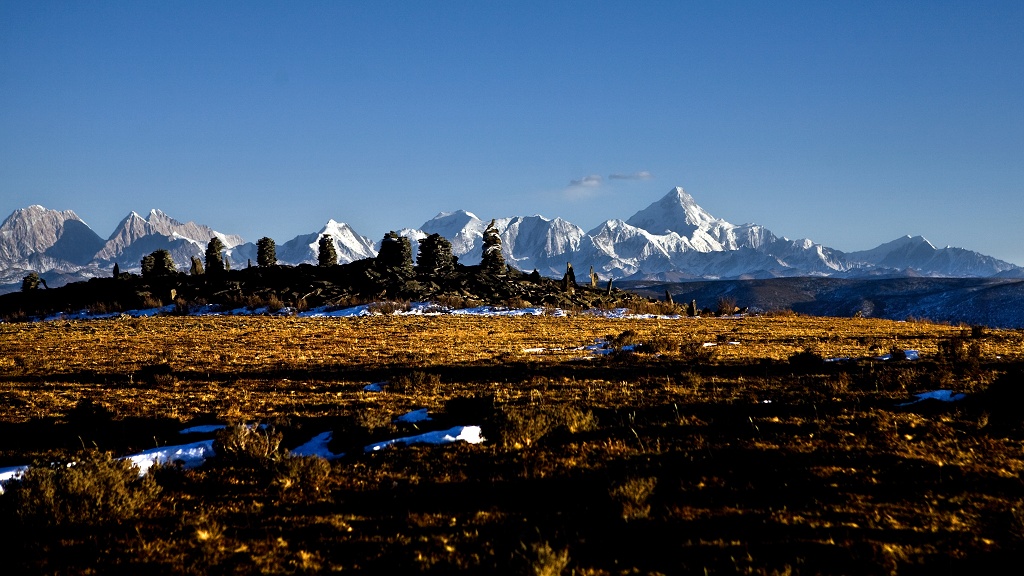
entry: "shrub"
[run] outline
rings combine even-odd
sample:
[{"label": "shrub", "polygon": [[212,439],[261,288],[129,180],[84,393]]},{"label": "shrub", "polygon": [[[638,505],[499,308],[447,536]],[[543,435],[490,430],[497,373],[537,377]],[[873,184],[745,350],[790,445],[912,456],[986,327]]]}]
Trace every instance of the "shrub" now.
[{"label": "shrub", "polygon": [[505,299],[502,303],[502,305],[508,308],[513,309],[524,309],[532,307],[532,303],[519,296],[515,296]]},{"label": "shrub", "polygon": [[617,335],[607,337],[608,344],[616,351],[620,351],[627,346],[636,346],[641,343],[639,336],[634,330],[626,330]]},{"label": "shrub", "polygon": [[523,544],[524,554],[529,567],[523,572],[537,576],[560,576],[568,566],[569,562],[568,549],[554,550],[547,541],[542,543],[535,543],[527,547]]},{"label": "shrub", "polygon": [[449,294],[442,294],[435,297],[434,300],[438,305],[453,309],[461,309],[470,307],[468,300],[464,296]]},{"label": "shrub", "polygon": [[409,311],[411,308],[411,304],[407,301],[403,302],[395,301],[381,301],[379,302],[373,302],[369,304],[367,310],[372,314],[390,315],[399,312]]},{"label": "shrub", "polygon": [[531,446],[542,438],[556,431],[572,433],[594,430],[597,426],[597,420],[591,411],[581,409],[575,405],[563,404],[564,405],[526,406],[505,406],[499,409],[495,425],[500,444],[507,448],[522,448]]},{"label": "shrub", "polygon": [[718,297],[716,315],[722,316],[725,315],[731,315],[737,312],[737,302],[734,297],[724,296]]},{"label": "shrub", "polygon": [[261,429],[259,426],[234,423],[217,432],[213,445],[216,456],[221,462],[245,464],[277,459],[281,457],[280,448],[282,434],[270,428]]},{"label": "shrub", "polygon": [[86,309],[91,315],[97,315],[108,314],[114,312],[119,312],[123,310],[119,303],[115,301],[109,302],[96,302],[87,306]]},{"label": "shrub", "polygon": [[647,501],[654,491],[657,484],[657,479],[653,477],[632,477],[611,489],[609,493],[612,498],[620,504],[622,511],[622,517],[626,520],[648,518],[651,508]]},{"label": "shrub", "polygon": [[169,251],[165,249],[159,249],[143,257],[141,264],[141,273],[144,278],[161,276],[174,275],[177,271],[176,266]]},{"label": "shrub", "polygon": [[905,350],[901,347],[895,346],[889,351],[890,361],[907,361],[907,356]]},{"label": "shrub", "polygon": [[827,390],[834,395],[841,395],[848,392],[853,382],[852,378],[847,372],[842,372],[833,377],[827,378],[825,382]]},{"label": "shrub", "polygon": [[30,467],[21,478],[7,483],[4,497],[5,511],[24,524],[32,526],[94,525],[125,520],[139,516],[155,499],[160,489],[150,476],[139,476],[139,469],[128,460],[115,459],[108,452],[88,451],[76,462],[57,462],[47,465]]},{"label": "shrub", "polygon": [[630,313],[640,315],[659,315],[668,316],[681,315],[683,311],[683,307],[672,302],[660,301],[654,301],[642,299],[631,299],[625,303],[625,306]]},{"label": "shrub", "polygon": [[440,377],[436,374],[417,370],[399,375],[391,380],[389,388],[395,392],[408,394],[421,393],[433,393],[437,391],[441,383]]},{"label": "shrub", "polygon": [[287,501],[302,501],[321,496],[327,489],[327,482],[330,476],[331,466],[325,459],[317,456],[293,456],[289,455],[281,459],[278,463],[275,477],[271,484],[278,493],[279,497]]},{"label": "shrub", "polygon": [[675,347],[674,354],[676,360],[691,364],[703,364],[711,361],[714,357],[716,351],[716,347],[706,347],[703,342],[695,340],[691,340],[686,342],[674,343]]},{"label": "shrub", "polygon": [[140,294],[141,298],[139,304],[142,309],[161,308],[163,304],[162,300],[148,292]]},{"label": "shrub", "polygon": [[940,361],[948,363],[961,372],[973,372],[979,370],[982,353],[981,343],[976,340],[970,340],[959,336],[938,342],[938,356]]},{"label": "shrub", "polygon": [[[662,335],[657,335],[642,339],[634,330],[627,330],[617,335],[607,337],[608,343],[616,353],[623,352],[626,347],[631,347],[630,351],[649,354],[665,354],[680,351],[687,346]],[[696,356],[685,358],[689,360],[710,359],[711,351],[703,348],[698,342],[697,349],[700,353],[701,359]]]},{"label": "shrub", "polygon": [[824,364],[824,358],[819,354],[815,352],[810,348],[805,348],[804,350],[793,354],[788,359],[789,363],[793,368],[808,369],[822,367]]},{"label": "shrub", "polygon": [[41,282],[40,276],[36,272],[32,272],[23,278],[21,289],[24,293],[25,292],[37,290]]},{"label": "shrub", "polygon": [[227,303],[233,306],[240,306],[254,311],[261,308],[266,308],[270,313],[278,312],[285,307],[285,303],[278,297],[276,293],[269,292],[262,294],[251,294],[246,296],[236,295],[228,298]]}]

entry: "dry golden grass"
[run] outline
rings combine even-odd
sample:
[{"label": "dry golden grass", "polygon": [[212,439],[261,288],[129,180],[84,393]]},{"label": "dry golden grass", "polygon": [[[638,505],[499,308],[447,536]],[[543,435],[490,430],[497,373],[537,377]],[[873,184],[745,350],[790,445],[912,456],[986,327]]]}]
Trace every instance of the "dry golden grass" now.
[{"label": "dry golden grass", "polygon": [[[595,339],[632,329],[641,341],[657,336],[685,341],[740,342],[739,346],[721,346],[717,353],[722,361],[780,360],[808,348],[825,357],[863,356],[887,352],[894,347],[920,350],[924,355],[935,354],[940,340],[964,334],[965,328],[940,324],[864,319],[801,317],[768,317],[689,319],[611,319],[581,315],[572,317],[374,316],[355,319],[258,317],[164,317],[0,325],[0,337],[5,353],[0,362],[0,375],[40,375],[90,371],[99,374],[115,374],[156,364],[168,364],[175,372],[253,372],[295,369],[337,369],[383,363],[425,366],[490,361],[497,357],[524,358],[524,349],[545,348],[548,359],[563,359],[588,355],[574,348],[593,343]],[[985,355],[1020,358],[1023,337],[1019,331],[989,330]]]},{"label": "dry golden grass", "polygon": [[[984,401],[987,384],[1024,363],[1024,331],[970,329],[932,323],[786,316],[741,318],[613,319],[579,315],[567,317],[378,316],[352,319],[265,317],[172,317],[0,325],[0,466],[29,462],[92,445],[122,453],[183,441],[175,433],[186,422],[267,422],[276,424],[288,448],[330,429],[350,456],[327,469],[322,462],[258,458],[216,462],[196,470],[159,472],[160,496],[150,511],[126,524],[60,528],[0,543],[19,570],[36,574],[116,571],[286,573],[342,570],[355,572],[614,573],[887,573],[991,568],[1024,552],[1024,444],[1019,426]],[[359,446],[419,430],[392,422],[395,415],[426,406],[440,427],[480,423],[490,441],[478,446],[409,447],[364,456]],[[921,362],[789,363],[791,356],[863,358],[896,349],[919,349]],[[900,407],[913,393],[942,386],[975,394],[965,403]],[[662,352],[596,355],[585,346],[628,332],[631,343],[655,343]],[[978,356],[953,362],[941,356],[942,343],[961,336],[977,346]],[[366,383],[392,381],[382,394],[362,390]]]},{"label": "dry golden grass", "polygon": [[[679,342],[715,343],[714,361],[723,364],[783,360],[807,348],[824,357],[862,357],[886,353],[894,347],[920,350],[923,356],[936,355],[939,341],[963,334],[966,329],[948,325],[864,319],[785,317],[646,319],[614,319],[586,316],[567,317],[385,316],[305,319],[257,316],[253,317],[167,317],[14,324],[0,324],[0,379],[14,379],[3,392],[10,400],[2,418],[8,422],[69,411],[81,398],[100,398],[120,415],[188,417],[212,413],[224,418],[247,416],[264,418],[279,414],[330,414],[355,401],[379,402],[377,396],[360,393],[365,384],[414,370],[443,370],[452,367],[497,366],[495,370],[478,372],[499,383],[510,379],[501,366],[594,361],[592,352],[582,348],[602,338],[633,330],[637,342],[658,339]],[[1020,359],[1024,335],[1018,331],[989,331],[983,343],[986,358]],[[452,381],[442,388],[419,393],[417,402],[434,405],[459,392],[462,384]],[[39,382],[49,393],[39,394]]]}]

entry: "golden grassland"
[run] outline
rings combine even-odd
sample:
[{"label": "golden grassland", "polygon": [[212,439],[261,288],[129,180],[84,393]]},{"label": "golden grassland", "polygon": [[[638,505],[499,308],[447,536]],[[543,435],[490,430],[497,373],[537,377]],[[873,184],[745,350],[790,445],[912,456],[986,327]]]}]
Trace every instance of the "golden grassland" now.
[{"label": "golden grassland", "polygon": [[[21,530],[1,551],[15,569],[35,573],[212,573],[354,572],[588,574],[683,573],[905,573],[964,572],[993,567],[1024,553],[1024,452],[1019,413],[1005,384],[1024,365],[1024,333],[928,323],[796,316],[619,320],[592,316],[482,317],[448,315],[302,319],[290,317],[161,317],[0,325],[0,466],[75,459],[84,447],[121,454],[182,442],[175,431],[188,424],[221,422],[270,423],[280,443],[247,460],[213,459],[198,470],[164,469],[153,475],[158,489],[145,505],[115,520],[73,519],[56,525],[8,495],[0,497],[2,521]],[[483,426],[488,441],[480,445],[410,446],[363,455],[361,445],[429,429],[394,422],[394,416],[425,406],[439,429],[458,424]],[[329,466],[288,457],[285,451],[326,430],[334,430],[333,450],[349,454]],[[900,405],[936,387],[970,394],[963,402]],[[597,340],[626,341],[649,347],[601,356],[586,348]],[[921,351],[916,363],[867,360],[895,349]],[[362,389],[381,380],[390,383],[382,394]],[[840,357],[859,359],[841,364],[819,360]]]},{"label": "golden grassland", "polygon": [[[0,374],[30,383],[2,391],[14,401],[2,417],[8,421],[65,412],[83,398],[97,397],[123,415],[187,417],[219,412],[225,405],[239,409],[239,414],[218,414],[223,417],[265,418],[279,411],[278,406],[304,405],[303,412],[316,416],[316,408],[338,404],[337,395],[357,391],[373,380],[383,380],[405,370],[466,366],[495,367],[477,372],[502,383],[503,364],[555,364],[594,358],[586,346],[628,330],[636,333],[639,342],[662,337],[676,342],[715,343],[715,359],[723,364],[782,360],[808,349],[826,358],[876,356],[897,348],[918,350],[924,355],[935,355],[939,341],[963,334],[966,328],[933,323],[789,316],[777,317],[651,319],[613,319],[591,316],[558,317],[398,316],[305,319],[258,316],[131,318],[89,321],[0,324]],[[990,330],[985,342],[986,355],[1015,361],[1024,355],[1021,332]],[[164,388],[133,386],[135,378],[153,378],[153,371],[162,383],[172,382],[181,395],[171,402]],[[37,394],[39,379],[58,394]],[[293,375],[312,382],[302,386],[293,382]]]}]

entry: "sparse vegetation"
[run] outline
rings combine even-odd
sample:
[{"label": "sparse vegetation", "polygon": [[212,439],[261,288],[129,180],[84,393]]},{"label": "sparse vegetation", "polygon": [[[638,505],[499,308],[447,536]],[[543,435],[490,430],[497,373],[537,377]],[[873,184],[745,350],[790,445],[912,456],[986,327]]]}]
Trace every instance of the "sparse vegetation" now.
[{"label": "sparse vegetation", "polygon": [[271,428],[259,426],[255,424],[233,423],[217,433],[213,447],[219,461],[230,463],[250,463],[279,459],[282,455],[280,448],[282,435]]},{"label": "sparse vegetation", "polygon": [[138,469],[129,461],[115,459],[109,453],[94,450],[80,453],[72,460],[40,463],[29,468],[21,479],[8,482],[1,502],[9,529],[11,521],[33,528],[61,526],[97,526],[129,520],[142,515],[158,496],[159,488],[150,476],[140,476]]},{"label": "sparse vegetation", "polygon": [[[374,315],[347,319],[276,317],[166,317],[0,324],[0,402],[0,467],[37,462],[23,481],[8,482],[0,503],[0,516],[16,527],[0,544],[11,573],[295,573],[299,572],[616,574],[621,573],[857,573],[997,571],[1024,549],[1021,515],[1024,332],[988,329],[977,335],[951,325],[798,316],[653,319],[612,319],[582,315],[495,318]],[[213,437],[216,455],[198,468],[162,465],[144,476],[115,456],[198,439],[177,434],[186,425],[230,423]],[[416,445],[365,452],[367,444],[458,426],[481,425],[484,444]],[[328,430],[336,462],[288,452]],[[914,401],[940,381],[953,393],[968,393],[960,402]],[[920,351],[920,360],[890,361],[873,359],[896,349]],[[630,351],[600,357],[592,345],[600,339]],[[396,417],[426,407],[432,420],[409,423]],[[386,382],[381,393],[364,390],[369,382]]]}]

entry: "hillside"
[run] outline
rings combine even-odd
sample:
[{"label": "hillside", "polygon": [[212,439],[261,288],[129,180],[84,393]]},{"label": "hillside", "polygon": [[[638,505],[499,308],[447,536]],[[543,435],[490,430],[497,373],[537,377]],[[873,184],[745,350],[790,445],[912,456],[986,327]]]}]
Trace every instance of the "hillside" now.
[{"label": "hillside", "polygon": [[901,320],[913,317],[953,323],[1012,328],[1024,327],[1024,309],[1019,305],[1024,299],[1024,281],[1016,279],[942,278],[891,278],[869,279],[809,278],[781,278],[758,280],[698,281],[677,283],[641,282],[619,282],[620,286],[650,297],[663,297],[667,290],[677,303],[688,303],[696,299],[699,307],[714,307],[719,298],[732,298],[741,306],[760,311],[790,310],[808,315],[849,317],[859,314],[863,316]]}]

